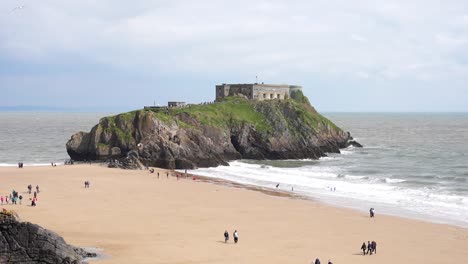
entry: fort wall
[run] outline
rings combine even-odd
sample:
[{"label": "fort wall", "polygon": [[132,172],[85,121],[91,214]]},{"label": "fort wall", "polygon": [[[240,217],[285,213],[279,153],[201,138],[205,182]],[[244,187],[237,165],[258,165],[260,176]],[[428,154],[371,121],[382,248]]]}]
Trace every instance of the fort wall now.
[{"label": "fort wall", "polygon": [[258,101],[267,100],[278,99],[280,100],[290,98],[291,92],[293,91],[302,90],[302,86],[292,85],[260,84],[255,83],[253,84],[228,84],[216,85],[216,100],[219,100],[225,97],[230,96],[240,95],[244,96],[248,99],[253,100],[260,100]]}]

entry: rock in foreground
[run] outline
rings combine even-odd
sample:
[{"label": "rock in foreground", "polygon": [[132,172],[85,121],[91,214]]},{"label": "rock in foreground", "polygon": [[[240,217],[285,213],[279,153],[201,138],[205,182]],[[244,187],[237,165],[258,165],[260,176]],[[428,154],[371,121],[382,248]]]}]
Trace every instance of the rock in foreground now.
[{"label": "rock in foreground", "polygon": [[39,226],[28,222],[20,222],[15,214],[10,212],[0,212],[0,263],[35,264],[35,263],[74,264],[82,263],[83,259],[89,257],[96,257],[96,254],[87,252],[81,248],[77,248],[66,243],[62,237],[55,233]]}]

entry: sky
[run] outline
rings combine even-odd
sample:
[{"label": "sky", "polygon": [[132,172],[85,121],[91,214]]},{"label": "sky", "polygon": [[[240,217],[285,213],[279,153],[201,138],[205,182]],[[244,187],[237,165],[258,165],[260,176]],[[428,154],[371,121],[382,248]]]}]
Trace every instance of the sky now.
[{"label": "sky", "polygon": [[468,2],[464,0],[445,1],[417,0],[322,1],[304,0],[272,1],[156,0],[119,1],[115,0],[0,0],[0,107],[28,105],[78,109],[123,110],[138,109],[145,105],[163,105],[170,101],[183,101],[196,103],[214,100],[216,83],[252,83],[256,81],[267,83],[302,85],[305,93],[317,110],[328,112],[468,112]]}]

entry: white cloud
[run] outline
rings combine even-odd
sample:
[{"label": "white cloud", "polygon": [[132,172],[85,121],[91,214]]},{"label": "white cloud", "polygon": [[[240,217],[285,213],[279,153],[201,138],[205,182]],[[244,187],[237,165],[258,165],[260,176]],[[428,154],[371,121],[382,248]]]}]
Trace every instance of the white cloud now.
[{"label": "white cloud", "polygon": [[[380,78],[395,79],[412,76],[428,78],[438,78],[465,73],[466,67],[456,58],[461,54],[468,57],[465,47],[468,40],[467,14],[468,10],[463,1],[440,2],[436,1],[335,1],[212,1],[208,0],[192,1],[103,1],[63,1],[43,0],[26,2],[24,10],[0,16],[0,56],[9,56],[15,59],[36,61],[47,63],[79,56],[88,62],[123,68],[129,71],[150,72],[155,70],[173,72],[263,72],[273,75],[280,75],[292,72],[345,76],[353,76],[357,78]],[[15,2],[2,3],[2,11],[11,10]]]}]

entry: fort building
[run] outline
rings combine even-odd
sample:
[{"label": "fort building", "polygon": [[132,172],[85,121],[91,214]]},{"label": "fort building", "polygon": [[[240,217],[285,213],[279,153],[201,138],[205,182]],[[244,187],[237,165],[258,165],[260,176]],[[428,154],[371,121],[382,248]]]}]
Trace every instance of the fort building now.
[{"label": "fort building", "polygon": [[251,100],[258,100],[287,99],[291,97],[291,93],[297,91],[302,91],[302,87],[297,85],[277,84],[263,84],[254,83],[252,84],[226,84],[216,85],[216,101],[228,96],[241,95],[246,97]]}]

